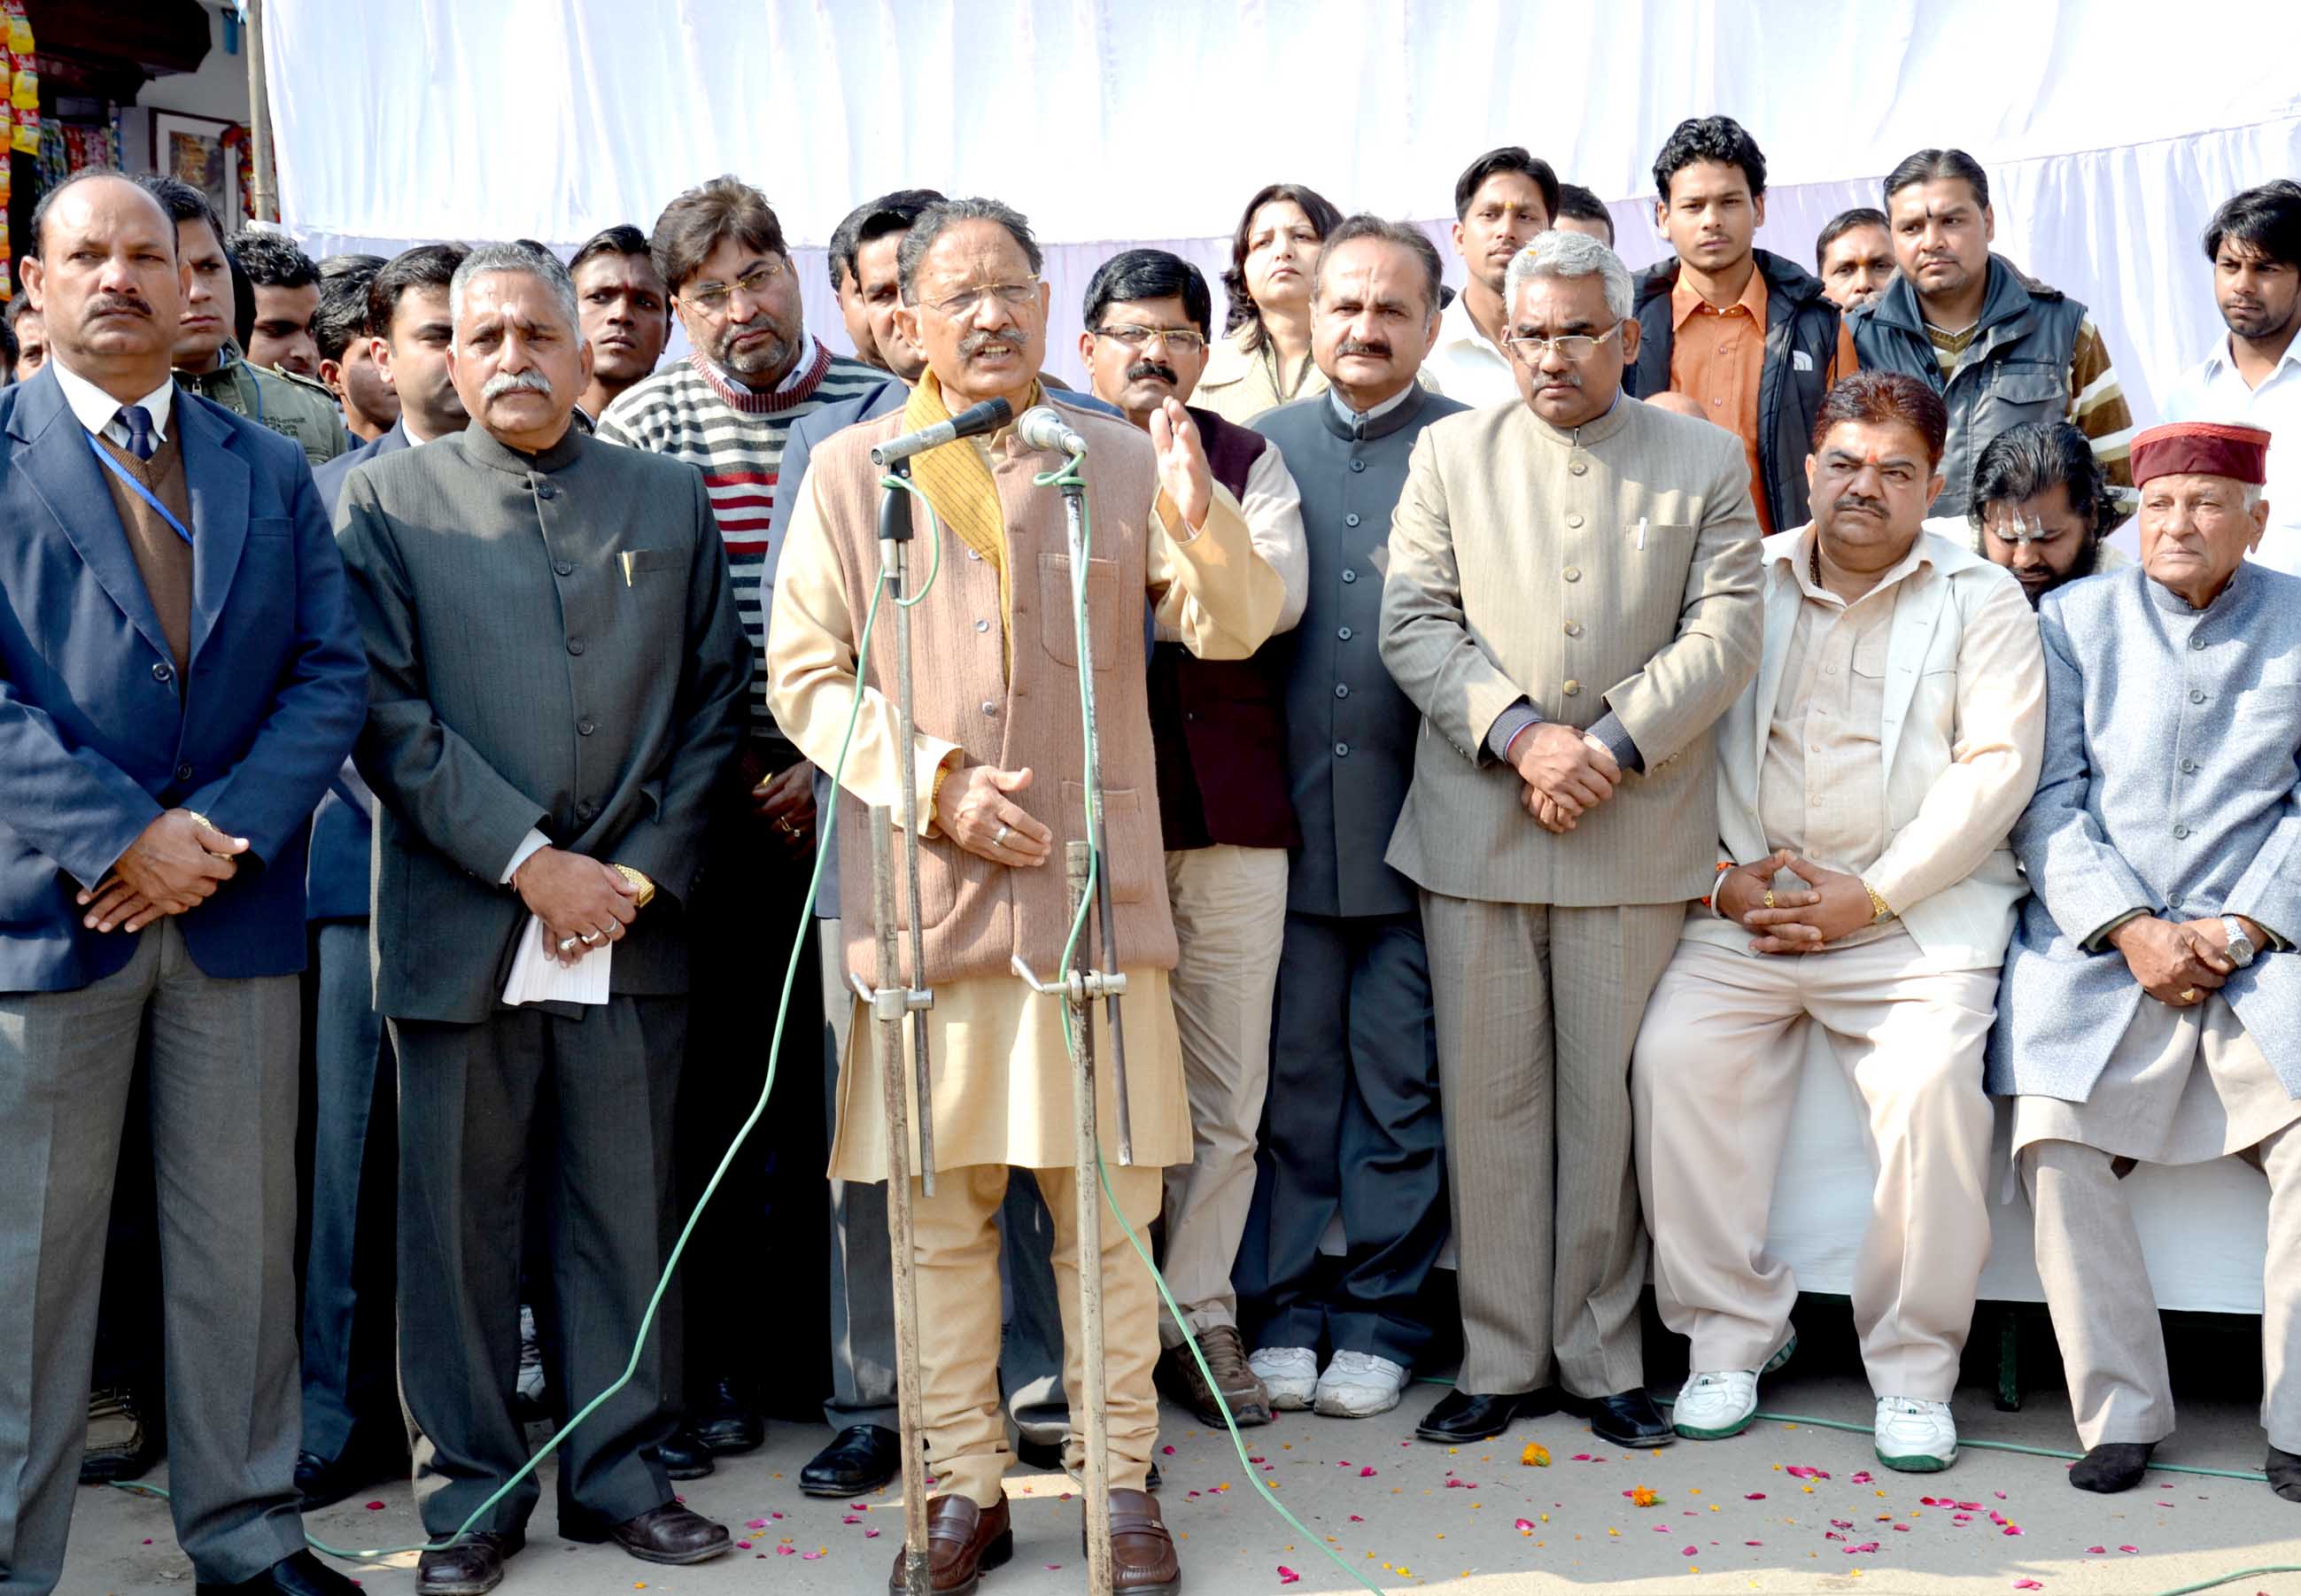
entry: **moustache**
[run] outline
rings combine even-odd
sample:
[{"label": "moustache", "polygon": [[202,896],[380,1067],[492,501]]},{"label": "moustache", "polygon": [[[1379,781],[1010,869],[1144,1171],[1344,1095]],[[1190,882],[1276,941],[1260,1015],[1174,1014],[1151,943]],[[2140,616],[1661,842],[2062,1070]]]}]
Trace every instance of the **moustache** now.
[{"label": "moustache", "polygon": [[1338,346],[1335,351],[1336,357],[1359,355],[1385,359],[1391,357],[1393,348],[1385,342],[1376,340],[1363,340],[1347,337]]},{"label": "moustache", "polygon": [[996,329],[971,333],[963,338],[958,347],[958,352],[962,357],[972,357],[991,346],[1001,346],[1019,352],[1022,347],[1020,338],[1008,330]]},{"label": "moustache", "polygon": [[95,297],[88,303],[84,314],[88,320],[112,313],[123,313],[149,318],[154,314],[150,305],[139,296],[132,294],[105,293]]},{"label": "moustache", "polygon": [[487,380],[482,389],[482,400],[491,400],[505,394],[522,390],[536,392],[547,397],[551,397],[554,391],[551,382],[539,372],[531,371],[499,373]]},{"label": "moustache", "polygon": [[1178,377],[1171,368],[1160,363],[1143,361],[1130,365],[1125,373],[1125,380],[1131,382],[1155,379],[1165,382],[1171,386],[1179,386]]},{"label": "moustache", "polygon": [[1840,496],[1834,507],[1840,512],[1866,512],[1884,519],[1887,512],[1884,501],[1850,492]]}]

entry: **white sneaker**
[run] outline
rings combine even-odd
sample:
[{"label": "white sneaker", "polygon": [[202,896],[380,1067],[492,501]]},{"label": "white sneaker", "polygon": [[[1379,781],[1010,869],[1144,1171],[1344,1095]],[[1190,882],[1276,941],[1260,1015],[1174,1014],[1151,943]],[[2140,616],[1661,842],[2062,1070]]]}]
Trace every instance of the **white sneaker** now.
[{"label": "white sneaker", "polygon": [[1394,1408],[1400,1400],[1409,1373],[1402,1366],[1379,1356],[1339,1349],[1316,1383],[1315,1410],[1325,1416],[1357,1418],[1375,1416]]},{"label": "white sneaker", "polygon": [[1682,1386],[1672,1410],[1672,1427],[1679,1436],[1697,1440],[1719,1440],[1739,1434],[1750,1423],[1757,1411],[1757,1371],[1751,1370],[1696,1371]]},{"label": "white sneaker", "polygon": [[1875,1453],[1883,1465],[1902,1472],[1922,1473],[1938,1472],[1952,1466],[1958,1456],[1957,1434],[1950,1407],[1946,1402],[1882,1397],[1877,1400],[1875,1420]]},{"label": "white sneaker", "polygon": [[1302,1410],[1310,1408],[1319,1384],[1317,1357],[1311,1349],[1294,1347],[1276,1347],[1259,1349],[1249,1357],[1249,1368],[1263,1383],[1275,1410]]}]

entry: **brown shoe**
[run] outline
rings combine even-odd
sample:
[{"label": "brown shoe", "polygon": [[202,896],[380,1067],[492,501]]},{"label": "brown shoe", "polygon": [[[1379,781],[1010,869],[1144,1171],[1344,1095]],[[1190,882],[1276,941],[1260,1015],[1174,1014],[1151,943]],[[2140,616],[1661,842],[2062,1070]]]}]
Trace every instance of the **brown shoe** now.
[{"label": "brown shoe", "polygon": [[1203,1424],[1218,1430],[1223,1428],[1223,1413],[1214,1396],[1217,1390],[1227,1403],[1233,1421],[1243,1427],[1270,1423],[1272,1404],[1264,1384],[1250,1367],[1240,1333],[1234,1326],[1216,1326],[1199,1334],[1199,1346],[1214,1384],[1209,1384],[1187,1343],[1162,1349],[1157,1366],[1157,1383],[1189,1409]]},{"label": "brown shoe", "polygon": [[732,1539],[726,1528],[674,1501],[610,1527],[607,1534],[631,1556],[644,1562],[676,1566],[699,1563],[725,1554],[732,1547]]},{"label": "brown shoe", "polygon": [[505,1575],[504,1561],[524,1547],[524,1532],[515,1531],[506,1533],[475,1532],[442,1550],[423,1552],[418,1562],[416,1588],[419,1596],[482,1596],[500,1584]]},{"label": "brown shoe", "polygon": [[[1163,1521],[1155,1498],[1142,1491],[1114,1489],[1109,1492],[1112,1542],[1112,1590],[1115,1596],[1147,1592],[1172,1592],[1179,1589],[1180,1575],[1176,1542]],[[1083,1522],[1082,1547],[1084,1550],[1085,1529]]]},{"label": "brown shoe", "polygon": [[[1008,1500],[1003,1496],[988,1510],[958,1494],[934,1496],[928,1503],[928,1557],[930,1588],[934,1596],[966,1596],[976,1589],[982,1572],[1004,1565],[1013,1555],[1013,1540]],[[889,1583],[890,1596],[905,1596],[906,1548],[898,1547]]]}]

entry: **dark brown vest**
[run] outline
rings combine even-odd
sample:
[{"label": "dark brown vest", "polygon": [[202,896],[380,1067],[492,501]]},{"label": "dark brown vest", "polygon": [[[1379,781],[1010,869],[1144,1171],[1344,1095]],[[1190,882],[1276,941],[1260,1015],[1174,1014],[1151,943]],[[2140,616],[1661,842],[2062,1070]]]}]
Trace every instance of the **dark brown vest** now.
[{"label": "dark brown vest", "polygon": [[[101,469],[149,598],[173,658],[180,696],[188,669],[193,579],[193,552],[190,545],[140,496],[108,469]],[[156,447],[149,462],[138,461],[130,452],[98,434],[96,445],[130,472],[188,528],[191,512],[178,437],[172,427],[171,436]]]},{"label": "dark brown vest", "polygon": [[[1149,676],[1149,703],[1165,849],[1176,851],[1220,845],[1292,848],[1301,840],[1288,793],[1282,685],[1274,648],[1268,644],[1246,661],[1201,661],[1178,643],[1159,642],[1153,647]],[[1268,443],[1260,434],[1198,407],[1188,407],[1207,452],[1211,475],[1236,497],[1243,498],[1248,472]]]}]

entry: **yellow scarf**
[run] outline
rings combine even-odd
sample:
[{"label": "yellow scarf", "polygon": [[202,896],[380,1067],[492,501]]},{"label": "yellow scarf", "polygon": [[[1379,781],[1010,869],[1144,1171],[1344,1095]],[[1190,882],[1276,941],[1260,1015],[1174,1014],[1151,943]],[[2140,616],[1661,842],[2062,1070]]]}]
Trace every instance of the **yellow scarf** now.
[{"label": "yellow scarf", "polygon": [[[1003,659],[1011,671],[1011,577],[1007,558],[1003,514],[994,479],[980,451],[972,441],[966,440],[916,455],[911,461],[912,477],[942,522],[968,547],[991,564],[997,575],[1000,589]],[[909,432],[950,420],[936,375],[928,370],[912,389],[904,410],[903,429]],[[1035,382],[1024,407],[1039,402],[1040,391]]]}]

